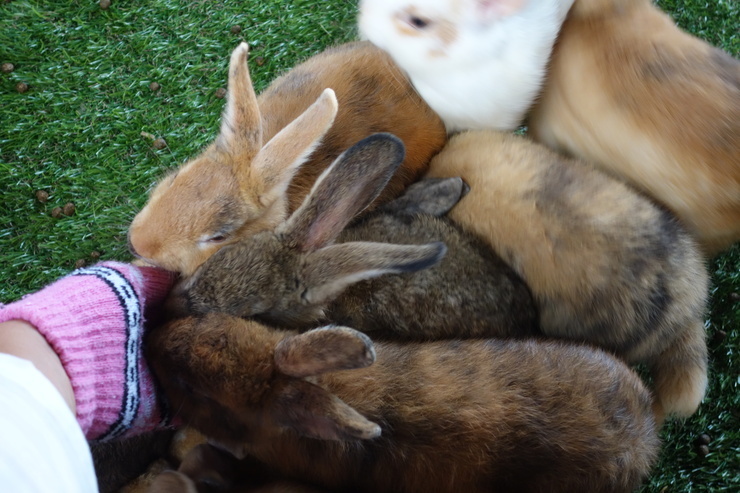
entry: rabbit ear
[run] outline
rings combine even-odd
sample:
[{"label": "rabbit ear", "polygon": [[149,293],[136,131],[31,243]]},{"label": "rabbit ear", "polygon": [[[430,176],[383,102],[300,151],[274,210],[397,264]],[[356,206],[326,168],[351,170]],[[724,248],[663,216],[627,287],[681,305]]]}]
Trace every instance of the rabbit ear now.
[{"label": "rabbit ear", "polygon": [[327,440],[336,440],[343,441],[374,438],[380,435],[381,431],[378,425],[368,420],[340,399],[318,386],[301,379],[292,379],[276,386],[272,408],[273,416],[280,425],[290,428],[305,437]]},{"label": "rabbit ear", "polygon": [[513,14],[522,8],[526,2],[526,0],[474,0],[477,10],[476,14],[479,20],[485,24],[489,24],[503,17]]},{"label": "rabbit ear", "polygon": [[298,378],[317,375],[334,371],[367,367],[375,361],[375,352],[372,342],[366,335],[351,328],[334,326],[327,326],[283,339],[276,347],[274,357],[276,366],[280,372]]},{"label": "rabbit ear", "polygon": [[257,192],[263,205],[267,205],[286,194],[288,186],[300,165],[304,163],[319,144],[322,138],[333,124],[338,108],[336,96],[333,90],[327,88],[313,104],[297,118],[275,135],[257,154],[247,172],[252,183],[259,183],[261,188]]},{"label": "rabbit ear", "polygon": [[439,217],[446,215],[460,200],[464,196],[469,192],[469,188],[460,177],[456,177],[450,178],[426,178],[409,186],[403,194],[385,206],[383,210],[391,212],[410,214],[426,214]]},{"label": "rabbit ear", "polygon": [[353,146],[337,158],[320,176],[301,206],[275,233],[282,235],[287,245],[297,248],[302,251],[313,251],[331,242],[344,228],[352,218],[367,207],[382,191],[405,157],[405,147],[398,137],[385,133],[378,133],[364,139]]},{"label": "rabbit ear", "polygon": [[232,53],[229,68],[226,105],[222,117],[220,133],[216,140],[216,146],[223,151],[232,154],[239,154],[246,151],[255,153],[262,147],[262,130],[261,117],[247,63],[249,48],[247,43],[242,42]]},{"label": "rabbit ear", "polygon": [[376,277],[389,273],[413,272],[427,268],[439,262],[447,251],[444,243],[438,242],[422,245],[401,245],[366,242],[347,242],[326,247],[306,256],[303,275],[307,290],[303,296],[308,303],[317,304],[331,301],[350,285],[359,281]]}]

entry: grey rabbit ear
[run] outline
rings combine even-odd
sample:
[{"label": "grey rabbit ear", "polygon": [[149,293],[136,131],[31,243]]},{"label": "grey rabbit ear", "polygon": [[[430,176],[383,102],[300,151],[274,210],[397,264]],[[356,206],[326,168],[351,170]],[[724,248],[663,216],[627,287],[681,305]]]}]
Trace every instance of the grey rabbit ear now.
[{"label": "grey rabbit ear", "polygon": [[340,155],[320,176],[303,203],[285,223],[275,230],[281,235],[289,246],[295,247],[302,251],[312,251],[330,243],[356,215],[366,208],[382,191],[405,157],[405,147],[399,138],[387,133],[378,133],[365,138]]},{"label": "grey rabbit ear", "polygon": [[410,185],[403,194],[383,207],[383,211],[408,214],[427,214],[438,217],[446,215],[470,190],[467,184],[459,176],[449,178],[426,178]]},{"label": "grey rabbit ear", "polygon": [[423,245],[403,245],[367,242],[348,242],[328,246],[306,255],[304,260],[303,279],[307,289],[303,297],[308,303],[319,304],[333,300],[345,289],[353,283],[391,273],[415,272],[433,266],[443,258],[447,250],[446,246],[440,241]]},{"label": "grey rabbit ear", "polygon": [[276,346],[274,358],[277,369],[282,373],[295,377],[306,377],[334,371],[367,367],[375,361],[375,351],[372,341],[364,334],[351,328],[335,326],[327,326],[322,328],[314,329],[298,335],[287,337]]},{"label": "grey rabbit ear", "polygon": [[276,385],[271,411],[274,418],[279,425],[292,429],[303,436],[316,439],[344,441],[366,439],[371,439],[380,435],[381,431],[378,425],[368,420],[347,404],[321,387],[300,379],[292,379]]}]

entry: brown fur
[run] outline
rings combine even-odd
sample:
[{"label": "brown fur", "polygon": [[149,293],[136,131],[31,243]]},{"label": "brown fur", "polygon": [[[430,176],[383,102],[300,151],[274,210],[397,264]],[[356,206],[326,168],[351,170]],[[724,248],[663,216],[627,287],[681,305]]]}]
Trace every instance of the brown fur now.
[{"label": "brown fur", "polygon": [[540,145],[514,135],[483,131],[462,133],[452,138],[444,150],[431,161],[429,177],[461,176],[472,189],[450,212],[449,217],[486,240],[527,283],[539,308],[541,329],[544,335],[593,343],[625,358],[628,362],[646,362],[651,366],[657,389],[657,413],[693,414],[704,395],[707,378],[707,354],[703,326],[708,290],[708,274],[695,244],[675,218],[629,188],[583,162],[561,157]]},{"label": "brown fur", "polygon": [[170,430],[159,430],[127,438],[104,442],[90,444],[91,452],[98,482],[98,489],[100,493],[109,493],[118,492],[127,484],[144,473],[155,460],[165,455],[170,445],[174,431]]},{"label": "brown fur", "polygon": [[[637,375],[603,351],[557,342],[498,340],[445,341],[422,343],[371,343],[357,333],[365,348],[331,337],[336,330],[351,334],[347,328],[324,328],[301,334],[270,329],[253,322],[214,312],[202,318],[181,319],[150,332],[148,342],[149,359],[179,417],[234,452],[249,454],[285,477],[306,481],[335,491],[376,492],[518,492],[632,492],[647,475],[658,454],[658,440],[650,408],[650,396]],[[308,345],[305,356],[317,358],[308,365],[318,368],[316,374],[305,379],[288,376],[273,355],[287,342]],[[333,361],[321,369],[323,354],[333,354]],[[378,355],[374,364],[367,357],[368,352]],[[357,368],[350,371],[334,371],[338,368]],[[337,365],[337,354],[345,360]]]},{"label": "brown fur", "polygon": [[[277,79],[258,97],[254,94],[246,62],[247,45],[240,45],[232,55],[229,74],[229,91],[219,136],[203,153],[163,179],[153,191],[147,204],[134,219],[129,230],[129,243],[133,253],[153,264],[188,275],[221,247],[253,233],[271,228],[300,203],[320,173],[344,150],[357,141],[375,132],[392,132],[406,142],[407,158],[377,202],[387,202],[423,173],[431,156],[441,148],[446,139],[444,124],[419,97],[407,80],[384,53],[370,44],[361,42],[341,45],[311,58]],[[327,88],[333,88],[339,107],[331,104],[331,97],[321,93]]]},{"label": "brown fur", "polygon": [[308,329],[327,322],[344,324],[379,337],[412,340],[479,337],[525,337],[539,334],[535,306],[526,284],[487,244],[441,217],[459,200],[464,186],[460,179],[424,180],[409,187],[404,195],[366,215],[345,229],[345,225],[385,188],[385,184],[403,158],[402,143],[390,135],[377,134],[356,144],[339,158],[316,183],[305,203],[286,221],[273,231],[261,232],[222,249],[175,289],[169,304],[177,315],[220,311],[242,317],[255,317],[270,324],[293,329]]},{"label": "brown fur", "polygon": [[697,237],[706,254],[714,255],[740,240],[740,61],[686,33],[648,0],[577,0],[562,28],[543,92],[529,118],[529,130],[535,139],[551,147],[588,160],[632,184],[672,210]]}]

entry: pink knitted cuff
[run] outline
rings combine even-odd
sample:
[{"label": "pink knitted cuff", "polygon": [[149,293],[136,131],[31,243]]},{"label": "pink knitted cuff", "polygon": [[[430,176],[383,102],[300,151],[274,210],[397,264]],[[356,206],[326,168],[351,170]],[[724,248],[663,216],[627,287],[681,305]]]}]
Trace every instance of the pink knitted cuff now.
[{"label": "pink knitted cuff", "polygon": [[0,309],[0,322],[16,319],[24,320],[35,326],[57,353],[70,379],[75,396],[78,421],[88,440],[102,441],[125,435],[131,435],[152,429],[162,424],[163,419],[153,378],[142,356],[142,342],[145,307],[162,303],[174,281],[174,276],[169,272],[149,267],[139,267],[117,262],[104,262],[88,268],[79,269],[39,291]]}]

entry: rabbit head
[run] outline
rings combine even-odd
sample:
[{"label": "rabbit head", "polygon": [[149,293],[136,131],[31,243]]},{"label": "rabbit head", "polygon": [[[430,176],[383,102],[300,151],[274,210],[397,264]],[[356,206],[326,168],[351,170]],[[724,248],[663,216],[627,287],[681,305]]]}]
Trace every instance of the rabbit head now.
[{"label": "rabbit head", "polygon": [[[525,7],[529,0],[408,0],[400,2],[393,0],[360,0],[358,26],[362,37],[390,53],[400,66],[412,73],[423,73],[445,65],[455,64],[464,66],[485,59],[484,52],[490,50],[490,46],[481,45],[481,41],[489,39],[488,34],[503,20]],[[496,36],[499,43],[507,40],[503,31]]]},{"label": "rabbit head", "polygon": [[446,250],[445,246],[438,242],[421,245],[402,245],[368,242],[333,243],[344,227],[380,193],[404,157],[404,147],[400,140],[389,134],[375,134],[361,141],[342,154],[319,178],[301,206],[284,222],[272,231],[259,233],[222,249],[202,265],[191,278],[185,280],[173,290],[169,304],[174,316],[189,313],[201,314],[216,310],[243,317],[260,317],[264,320],[282,323],[310,323],[321,319],[325,307],[352,283],[390,273],[413,272],[430,266],[440,261]]},{"label": "rabbit head", "polygon": [[[280,430],[289,429],[301,436],[326,440],[353,440],[370,439],[380,435],[380,428],[337,397],[309,381],[310,377],[336,371],[368,367],[375,361],[374,345],[366,335],[349,328],[334,326],[316,329],[300,334],[271,329],[255,321],[241,319],[221,313],[211,313],[204,316],[179,319],[152,331],[148,337],[148,349],[152,364],[174,410],[185,420],[222,447],[240,457],[244,455],[243,444],[248,442],[251,434],[269,429]],[[240,338],[238,344],[226,343],[233,336]],[[235,379],[226,375],[243,375]]]},{"label": "rabbit head", "polygon": [[227,101],[218,137],[202,154],[165,177],[153,190],[145,207],[136,215],[129,229],[128,238],[131,252],[137,257],[159,267],[189,275],[215,251],[243,236],[274,227],[282,221],[287,213],[286,190],[297,169],[308,157],[331,126],[337,111],[336,97],[331,89],[326,89],[312,106],[265,144],[262,138],[262,119],[247,66],[248,46],[242,42],[232,53],[229,68]]}]

